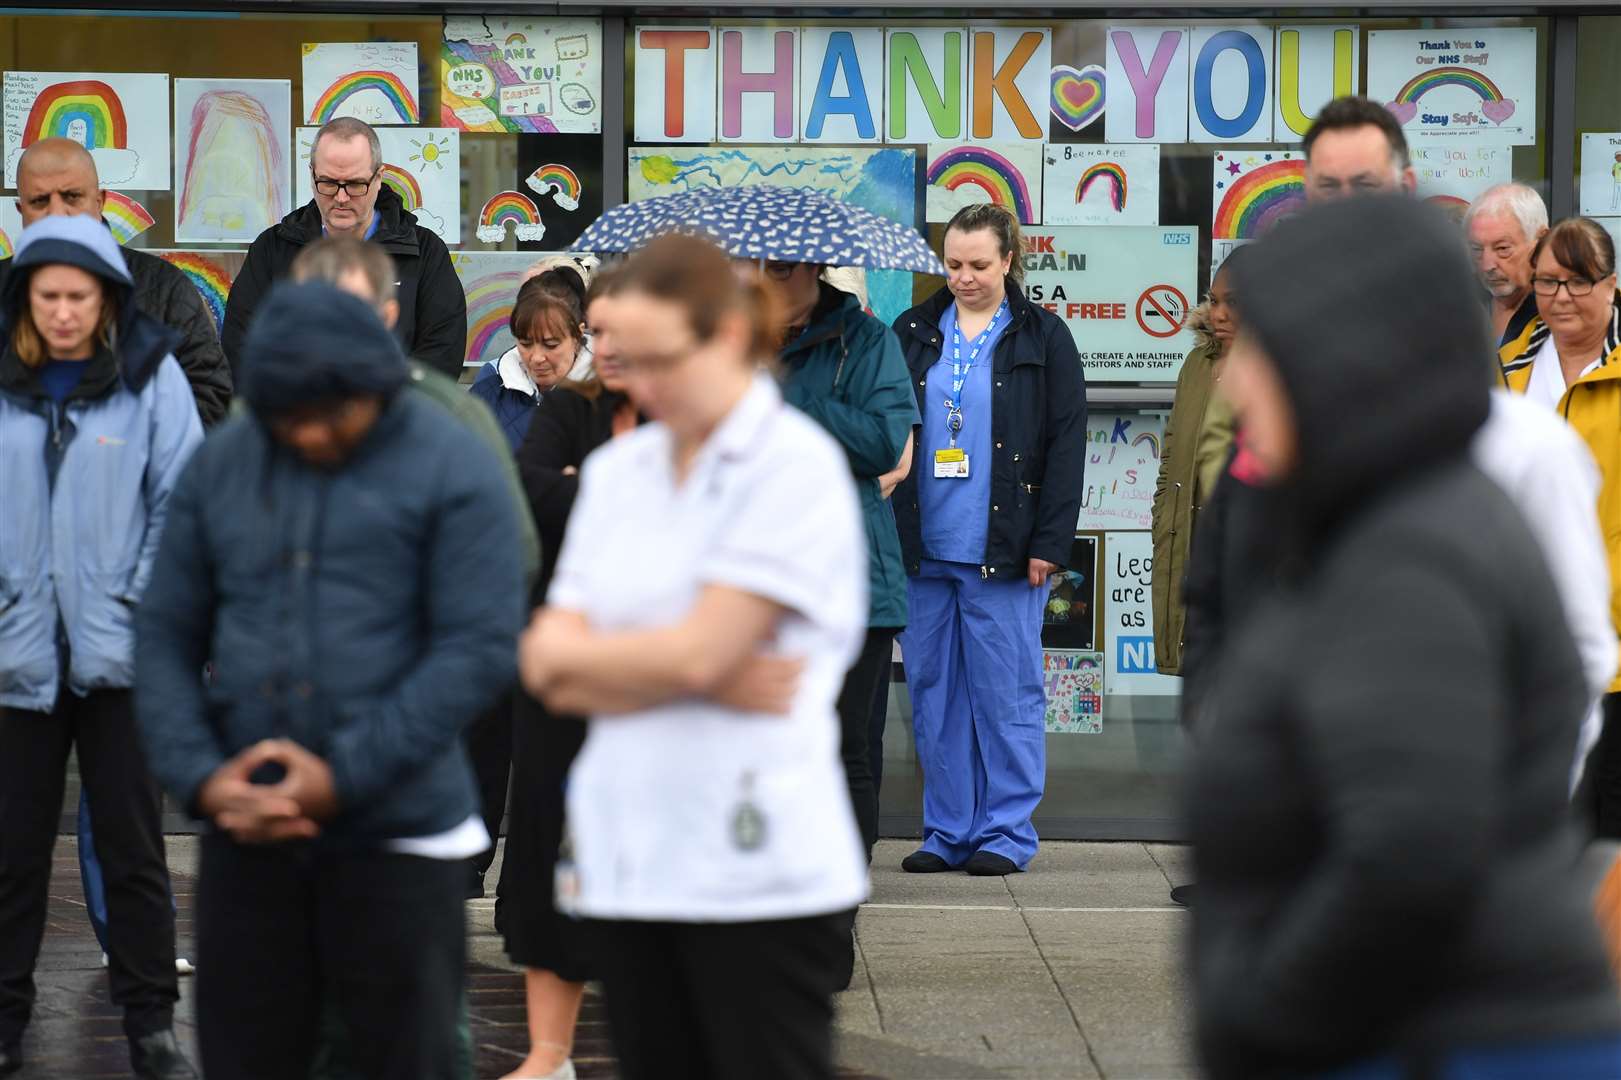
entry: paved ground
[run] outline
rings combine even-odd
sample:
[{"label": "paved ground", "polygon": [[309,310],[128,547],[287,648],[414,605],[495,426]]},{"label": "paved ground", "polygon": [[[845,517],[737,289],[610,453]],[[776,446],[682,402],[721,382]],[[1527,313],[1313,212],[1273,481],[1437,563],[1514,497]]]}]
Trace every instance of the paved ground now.
[{"label": "paved ground", "polygon": [[[1178,975],[1187,914],[1168,903],[1167,888],[1186,879],[1186,852],[1180,848],[1138,844],[1048,844],[1027,874],[1002,879],[902,875],[897,865],[913,844],[893,840],[880,845],[875,860],[872,898],[857,922],[860,955],[855,984],[839,1001],[839,1058],[843,1077],[944,1080],[1003,1077],[1102,1080],[1178,1080],[1196,1077],[1185,1038],[1190,1001]],[[85,919],[71,836],[59,843],[49,928],[39,971],[40,1005],[24,1046],[32,1062],[19,1080],[129,1076],[117,1013],[106,1001],[98,950]],[[490,923],[492,902],[475,900],[468,907],[470,1010],[480,1077],[498,1077],[522,1058],[526,1044],[521,982],[507,964]],[[611,1077],[613,1064],[600,1002],[592,995],[582,1018],[575,1058],[581,1077]],[[182,950],[191,949],[190,903],[195,865],[195,838],[170,837]],[[188,1044],[194,1035],[191,981],[184,979],[177,1027]]]}]

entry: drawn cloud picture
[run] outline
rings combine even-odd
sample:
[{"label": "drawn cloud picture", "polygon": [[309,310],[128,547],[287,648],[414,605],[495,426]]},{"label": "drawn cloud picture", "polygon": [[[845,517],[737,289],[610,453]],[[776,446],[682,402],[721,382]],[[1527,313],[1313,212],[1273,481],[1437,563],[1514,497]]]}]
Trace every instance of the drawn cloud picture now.
[{"label": "drawn cloud picture", "polygon": [[175,86],[177,200],[175,238],[180,243],[249,241],[291,211],[291,166],[287,149],[291,143],[291,85],[289,80],[226,80],[176,79]]},{"label": "drawn cloud picture", "polygon": [[553,163],[543,165],[526,179],[526,185],[541,196],[550,195],[560,208],[571,211],[578,209],[582,185],[574,170],[565,165]]},{"label": "drawn cloud picture", "polygon": [[947,222],[961,207],[989,202],[1010,209],[1022,224],[1036,224],[1041,220],[1042,146],[1010,144],[955,145],[933,145],[929,147],[925,194],[927,222]]},{"label": "drawn cloud picture", "polygon": [[64,137],[86,146],[95,161],[103,187],[132,190],[168,190],[171,186],[169,168],[169,77],[164,74],[70,73],[5,71],[3,78],[3,115],[6,187],[15,188],[17,163],[24,149],[43,138]]},{"label": "drawn cloud picture", "polygon": [[541,240],[546,232],[536,202],[518,191],[503,191],[492,197],[485,203],[480,213],[476,235],[479,241],[486,243],[500,243],[506,238],[508,225],[513,226],[513,233],[518,241],[533,242]]},{"label": "drawn cloud picture", "polygon": [[[417,223],[429,229],[450,245],[462,242],[460,203],[460,133],[452,128],[377,128],[384,161],[380,181],[400,198],[405,209],[416,217]],[[317,128],[298,128],[296,141],[295,200],[301,206],[313,198],[310,168],[310,150]]]},{"label": "drawn cloud picture", "polygon": [[418,70],[418,45],[414,42],[368,42],[364,43],[304,43],[302,59],[303,123],[319,126],[338,116],[354,117],[373,125],[413,125],[421,122]]}]

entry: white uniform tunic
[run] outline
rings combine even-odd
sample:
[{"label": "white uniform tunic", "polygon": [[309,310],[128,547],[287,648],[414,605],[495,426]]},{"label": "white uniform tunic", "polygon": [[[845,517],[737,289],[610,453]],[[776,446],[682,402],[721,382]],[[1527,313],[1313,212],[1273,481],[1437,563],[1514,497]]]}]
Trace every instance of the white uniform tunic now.
[{"label": "white uniform tunic", "polygon": [[593,720],[568,782],[567,813],[580,889],[574,910],[591,917],[665,921],[738,922],[820,915],[854,907],[866,896],[866,868],[839,754],[838,693],[863,640],[867,615],[867,557],[862,519],[845,454],[818,425],[784,403],[774,382],[762,375],[699,451],[682,485],[674,481],[671,432],[656,422],[607,444],[588,458],[549,596],[552,605],[582,613],[599,633],[651,629],[681,621],[706,585],[726,585],[787,607],[772,651],[807,661],[789,716],[749,715],[705,701],[689,701]]}]

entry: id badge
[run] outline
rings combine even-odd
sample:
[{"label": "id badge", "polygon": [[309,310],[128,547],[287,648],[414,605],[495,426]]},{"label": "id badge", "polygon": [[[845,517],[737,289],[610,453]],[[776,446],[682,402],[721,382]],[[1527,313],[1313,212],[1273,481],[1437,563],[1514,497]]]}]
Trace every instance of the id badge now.
[{"label": "id badge", "polygon": [[969,461],[964,449],[954,447],[937,449],[934,455],[934,477],[943,479],[964,478],[969,477]]}]

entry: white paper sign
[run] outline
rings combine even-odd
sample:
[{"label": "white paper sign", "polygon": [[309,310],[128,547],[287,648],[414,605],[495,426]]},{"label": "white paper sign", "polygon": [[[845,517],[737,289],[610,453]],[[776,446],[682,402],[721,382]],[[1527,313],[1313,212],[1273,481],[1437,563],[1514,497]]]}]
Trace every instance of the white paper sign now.
[{"label": "white paper sign", "polygon": [[1153,560],[1151,535],[1148,531],[1106,532],[1104,557],[1105,683],[1109,695],[1172,695],[1180,692],[1181,680],[1157,673],[1153,640],[1152,595]]},{"label": "white paper sign", "polygon": [[1021,27],[971,27],[971,39],[969,140],[1022,141],[1038,145],[1047,137],[1047,118],[1050,103],[1051,33],[1049,28]]},{"label": "white paper sign", "polygon": [[798,79],[798,28],[750,27],[723,27],[718,34],[718,114],[721,142],[765,143],[797,141],[799,96]]},{"label": "white paper sign", "polygon": [[[523,133],[593,133],[601,131],[602,71],[602,22],[596,18],[505,17],[476,15],[445,17],[440,55],[441,125],[472,131]],[[539,95],[503,97],[502,90],[538,84],[551,86],[550,111],[521,114],[502,111],[503,99],[512,107],[522,99],[534,108],[543,103]]]},{"label": "white paper sign", "polygon": [[713,47],[714,31],[707,27],[662,27],[637,29],[635,37],[634,135],[637,142],[709,142],[716,138],[716,67]]},{"label": "white paper sign", "polygon": [[[382,128],[377,131],[384,158],[382,181],[396,193],[407,210],[415,216],[418,223],[439,235],[448,245],[461,243],[460,176],[460,131],[448,128]],[[300,128],[297,133],[296,199],[301,206],[313,197],[309,155],[316,128]]]},{"label": "white paper sign", "polygon": [[1026,296],[1064,319],[1075,339],[1089,382],[1173,381],[1194,341],[1185,323],[1197,297],[1198,230],[1194,228],[1119,227],[1115,228],[1039,228],[1026,231]]},{"label": "white paper sign", "polygon": [[365,42],[361,43],[304,43],[302,62],[303,123],[319,126],[338,116],[356,117],[372,125],[413,125],[421,122],[417,42]]},{"label": "white paper sign", "polygon": [[1047,144],[1043,180],[1043,222],[1048,225],[1150,226],[1159,224],[1160,192],[1160,149],[1157,145],[1129,146],[1102,146],[1079,144]]},{"label": "white paper sign", "polygon": [[1490,187],[1512,181],[1512,147],[1505,141],[1481,139],[1427,140],[1411,148],[1412,162],[1417,179],[1417,192],[1420,197],[1460,212]]},{"label": "white paper sign", "polygon": [[1320,108],[1333,98],[1359,93],[1361,77],[1361,29],[1353,25],[1336,26],[1307,25],[1278,27],[1276,33],[1276,81],[1274,138],[1281,143],[1303,138]]},{"label": "white paper sign", "polygon": [[0,195],[0,259],[9,259],[15,252],[16,246],[19,242],[23,226],[15,197],[10,195]]},{"label": "white paper sign", "polygon": [[917,26],[889,30],[886,35],[885,71],[894,71],[902,90],[898,94],[894,85],[884,86],[885,140],[892,143],[957,143],[967,140],[968,79],[963,76],[969,49],[969,33],[966,28]]},{"label": "white paper sign", "polygon": [[1190,142],[1272,142],[1273,31],[1268,27],[1255,26],[1196,27],[1192,32],[1190,54],[1192,66],[1189,114]]},{"label": "white paper sign", "polygon": [[178,243],[250,242],[267,228],[279,222],[292,208],[291,146],[292,100],[290,80],[242,80],[175,79],[175,238]]},{"label": "white paper sign", "polygon": [[1188,136],[1189,58],[1189,32],[1185,27],[1119,28],[1108,30],[1106,78],[1108,100],[1105,115],[1105,134],[1107,143],[1146,143],[1185,142]]},{"label": "white paper sign", "polygon": [[1583,216],[1621,215],[1621,133],[1589,133],[1582,134],[1580,169],[1579,211]]},{"label": "white paper sign", "polygon": [[1087,451],[1085,467],[1085,488],[1076,531],[1103,531],[1113,529],[1150,529],[1152,525],[1152,504],[1163,444],[1164,416],[1137,412],[1089,412],[1087,423]]},{"label": "white paper sign", "polygon": [[1537,137],[1537,57],[1535,28],[1450,28],[1414,31],[1370,31],[1368,49],[1368,96],[1387,104],[1411,139],[1486,134],[1519,145],[1533,145]]},{"label": "white paper sign", "polygon": [[16,188],[16,164],[24,149],[44,137],[65,137],[85,145],[96,163],[99,181],[104,188],[145,191],[170,189],[169,75],[161,74],[7,71],[3,75],[3,112],[6,188]]},{"label": "white paper sign", "polygon": [[959,209],[968,205],[993,203],[1011,210],[1022,224],[1035,224],[1042,219],[1042,147],[1038,144],[1001,143],[977,145],[932,145],[927,149],[926,196],[926,222],[947,223]]},{"label": "white paper sign", "polygon": [[884,88],[884,31],[878,27],[806,27],[800,31],[801,64],[799,81],[801,137],[804,142],[861,143],[881,141],[882,103]]}]

